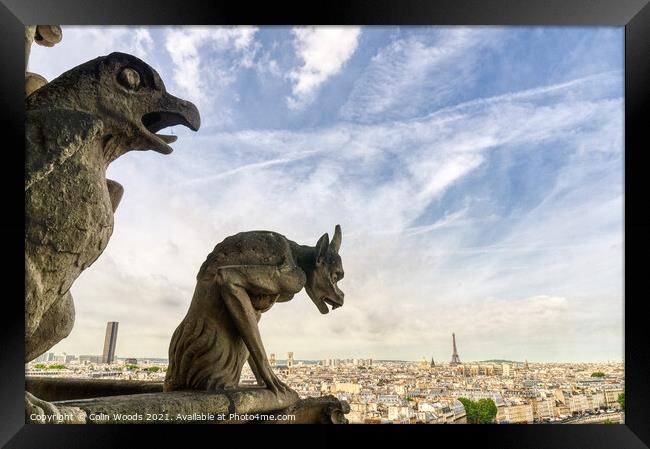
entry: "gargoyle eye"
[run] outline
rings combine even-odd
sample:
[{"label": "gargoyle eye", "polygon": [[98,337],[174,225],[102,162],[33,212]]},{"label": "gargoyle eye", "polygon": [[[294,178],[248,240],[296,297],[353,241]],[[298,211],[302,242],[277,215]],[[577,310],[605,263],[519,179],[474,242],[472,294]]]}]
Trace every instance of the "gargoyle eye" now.
[{"label": "gargoyle eye", "polygon": [[139,73],[135,70],[126,66],[118,75],[118,80],[122,85],[128,89],[133,90],[137,89],[140,85],[141,81]]}]

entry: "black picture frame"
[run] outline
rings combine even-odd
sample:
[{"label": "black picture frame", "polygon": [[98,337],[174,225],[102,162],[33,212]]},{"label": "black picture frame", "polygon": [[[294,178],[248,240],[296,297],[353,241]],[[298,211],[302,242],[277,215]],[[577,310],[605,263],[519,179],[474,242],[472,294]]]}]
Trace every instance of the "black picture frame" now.
[{"label": "black picture frame", "polygon": [[650,0],[452,0],[438,1],[406,0],[360,0],[312,1],[295,4],[236,2],[210,3],[193,0],[57,0],[0,0],[0,42],[3,66],[1,85],[4,169],[1,178],[4,206],[0,225],[5,258],[4,285],[11,286],[2,301],[5,324],[0,329],[0,377],[1,381],[0,444],[10,447],[121,447],[139,433],[152,441],[166,441],[170,434],[191,431],[191,439],[222,437],[225,433],[238,432],[235,442],[252,434],[243,426],[130,426],[24,425],[24,410],[24,273],[18,262],[24,255],[24,198],[21,194],[24,138],[24,24],[101,25],[141,25],[248,24],[271,25],[321,24],[380,25],[482,25],[625,26],[625,32],[625,261],[625,327],[626,424],[610,426],[595,425],[379,426],[340,426],[335,429],[324,426],[258,426],[253,433],[272,439],[297,438],[303,431],[302,439],[332,441],[348,437],[357,432],[382,438],[388,434],[395,434],[406,443],[420,441],[436,444],[443,438],[461,445],[470,438],[484,447],[513,448],[641,448],[650,446],[650,352],[647,348],[650,333],[644,306],[644,290],[650,246],[650,209],[644,195],[650,179],[647,175],[650,147],[645,139],[650,93]]}]

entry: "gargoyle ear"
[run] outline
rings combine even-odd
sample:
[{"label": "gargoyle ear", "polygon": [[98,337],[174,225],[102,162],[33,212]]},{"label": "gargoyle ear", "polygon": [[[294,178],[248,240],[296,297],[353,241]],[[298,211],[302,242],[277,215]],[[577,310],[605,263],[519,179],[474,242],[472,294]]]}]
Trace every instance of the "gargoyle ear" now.
[{"label": "gargoyle ear", "polygon": [[327,233],[326,233],[321,236],[316,245],[316,265],[320,264],[326,255],[329,244],[329,237]]},{"label": "gargoyle ear", "polygon": [[332,240],[330,244],[330,248],[336,253],[338,254],[341,244],[342,237],[340,225],[336,224],[335,231]]}]

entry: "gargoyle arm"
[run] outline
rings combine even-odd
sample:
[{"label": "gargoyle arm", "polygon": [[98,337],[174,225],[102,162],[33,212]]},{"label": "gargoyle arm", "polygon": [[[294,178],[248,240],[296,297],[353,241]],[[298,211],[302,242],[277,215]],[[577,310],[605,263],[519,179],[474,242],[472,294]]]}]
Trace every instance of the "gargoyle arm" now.
[{"label": "gargoyle arm", "polygon": [[262,378],[259,370],[255,361],[252,356],[249,355],[248,362],[249,365],[259,385],[264,382]]},{"label": "gargoyle arm", "polygon": [[[220,267],[216,277],[217,284],[227,309],[248,350],[259,375],[267,388],[275,392],[288,389],[271,370],[259,331],[257,315],[247,291],[251,290],[261,293],[272,294],[276,293],[274,282],[269,276],[273,271],[272,267],[260,268],[244,267],[240,268],[234,267]],[[250,273],[250,271],[259,271],[259,273]]]},{"label": "gargoyle arm", "polygon": [[[252,356],[249,355],[248,360],[249,367],[250,367],[255,377],[258,382],[258,384],[262,384],[264,382],[256,363]],[[256,312],[256,319],[258,324],[260,319],[261,318],[261,314],[260,312]]]}]

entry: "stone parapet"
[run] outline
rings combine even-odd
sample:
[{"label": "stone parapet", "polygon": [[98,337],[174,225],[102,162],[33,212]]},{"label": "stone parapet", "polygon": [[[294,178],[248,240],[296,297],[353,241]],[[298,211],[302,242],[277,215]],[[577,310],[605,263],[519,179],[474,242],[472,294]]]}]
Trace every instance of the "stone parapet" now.
[{"label": "stone parapet", "polygon": [[[204,423],[208,424],[233,423],[330,424],[348,423],[345,414],[350,412],[349,405],[333,396],[327,396],[301,399],[288,403],[265,388],[257,387],[233,390],[207,391],[184,391],[162,392],[162,383],[158,382],[32,377],[27,379],[27,390],[50,402],[61,412],[74,411],[74,420],[68,422],[96,424],[155,423]],[[65,417],[58,422],[66,422]]]}]

